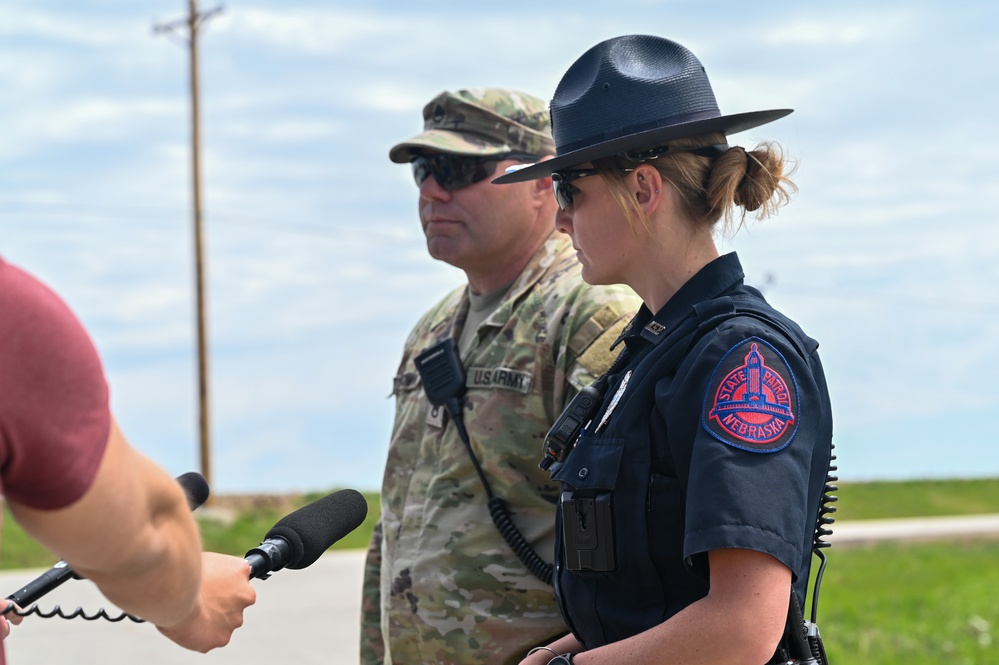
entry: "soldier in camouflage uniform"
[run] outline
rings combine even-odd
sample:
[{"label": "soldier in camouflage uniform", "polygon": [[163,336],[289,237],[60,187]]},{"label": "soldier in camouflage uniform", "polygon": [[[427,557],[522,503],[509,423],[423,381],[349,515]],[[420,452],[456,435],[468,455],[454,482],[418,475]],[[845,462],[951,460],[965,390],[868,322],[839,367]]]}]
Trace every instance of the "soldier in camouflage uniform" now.
[{"label": "soldier in camouflage uniform", "polygon": [[547,563],[553,559],[556,485],[538,466],[545,434],[566,403],[607,368],[614,357],[610,347],[639,303],[626,287],[591,287],[582,281],[572,245],[552,227],[555,208],[550,181],[511,192],[488,181],[507,167],[554,154],[547,112],[542,100],[511,90],[479,89],[442,93],[424,108],[425,131],[389,151],[392,162],[412,164],[420,190],[420,214],[430,255],[464,270],[468,284],[454,290],[423,316],[409,335],[393,389],[397,406],[382,489],[381,518],[373,537],[365,568],[361,647],[362,663],[441,663],[494,664],[518,662],[529,649],[566,633],[550,586],[533,575],[504,540],[490,517],[486,493],[468,453],[444,409],[434,409],[424,393],[413,357],[448,337],[456,339],[466,375],[464,417],[473,450],[495,495],[505,500],[513,520],[530,545]]}]

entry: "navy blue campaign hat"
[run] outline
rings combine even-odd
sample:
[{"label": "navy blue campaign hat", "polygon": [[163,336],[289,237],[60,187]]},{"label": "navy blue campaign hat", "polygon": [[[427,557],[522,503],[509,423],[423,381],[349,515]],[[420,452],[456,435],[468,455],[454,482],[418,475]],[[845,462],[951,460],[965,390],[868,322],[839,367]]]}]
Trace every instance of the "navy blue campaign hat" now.
[{"label": "navy blue campaign hat", "polygon": [[722,115],[703,66],[693,53],[678,43],[657,36],[629,35],[606,40],[591,48],[572,64],[560,81],[550,104],[552,131],[556,146],[556,158],[512,170],[491,182],[503,184],[546,177],[557,171],[611,155],[631,153],[661,145],[669,140],[717,132],[728,135],[762,125],[790,114],[791,108]]}]

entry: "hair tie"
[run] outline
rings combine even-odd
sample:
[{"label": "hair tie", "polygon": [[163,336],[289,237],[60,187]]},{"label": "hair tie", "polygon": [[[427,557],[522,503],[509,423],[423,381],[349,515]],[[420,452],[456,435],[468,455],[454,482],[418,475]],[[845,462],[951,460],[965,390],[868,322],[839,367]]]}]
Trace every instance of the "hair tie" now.
[{"label": "hair tie", "polygon": [[748,180],[752,180],[751,171],[756,160],[751,156],[749,152],[742,148],[746,159],[746,164],[744,176],[740,181],[740,187],[744,181]]}]

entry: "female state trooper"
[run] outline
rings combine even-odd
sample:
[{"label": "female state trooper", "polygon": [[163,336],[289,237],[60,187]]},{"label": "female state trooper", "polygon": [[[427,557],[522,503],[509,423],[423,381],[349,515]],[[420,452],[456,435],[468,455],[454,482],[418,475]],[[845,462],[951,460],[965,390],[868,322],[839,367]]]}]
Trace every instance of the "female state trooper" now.
[{"label": "female state trooper", "polygon": [[[727,136],[790,114],[788,109],[721,115],[702,65],[690,51],[675,42],[652,36],[625,36],[600,43],[578,59],[563,76],[550,105],[557,157],[501,176],[498,184],[552,176],[558,201],[557,228],[572,237],[587,283],[631,285],[645,303],[623,335],[623,356],[587,395],[593,410],[571,408],[549,436],[544,461],[563,488],[557,514],[555,591],[571,634],[531,652],[522,663],[762,663],[788,660],[778,649],[789,613],[804,599],[817,516],[831,457],[831,410],[816,343],[745,283],[736,254],[719,255],[712,233],[720,219],[731,226],[736,206],[764,217],[786,201],[793,184],[784,176],[785,158],[773,143],[750,150],[727,144]],[[575,423],[585,426],[573,448]]]}]

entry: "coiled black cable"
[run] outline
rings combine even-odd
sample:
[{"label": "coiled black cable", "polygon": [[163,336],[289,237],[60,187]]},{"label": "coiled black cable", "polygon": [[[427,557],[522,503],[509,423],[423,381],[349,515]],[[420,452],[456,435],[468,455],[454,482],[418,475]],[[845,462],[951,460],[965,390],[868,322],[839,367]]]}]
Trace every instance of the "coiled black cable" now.
[{"label": "coiled black cable", "polygon": [[491,487],[471,446],[471,441],[464,423],[462,409],[462,401],[459,397],[446,400],[445,405],[474,466],[487,495],[488,510],[498,531],[522,563],[540,580],[548,585],[552,585],[553,571],[551,564],[546,563],[534,550],[513,522],[504,500],[493,494]]},{"label": "coiled black cable", "polygon": [[[832,473],[839,468],[833,463],[837,458],[835,454],[831,452],[826,481],[820,501],[816,525],[813,541],[813,553],[820,559],[820,565],[816,575],[811,602],[811,622],[816,623],[818,598],[821,583],[827,560],[822,550],[831,547],[831,543],[824,539],[833,533],[830,527],[836,521],[832,515],[838,510],[834,504],[839,498],[831,492],[838,491],[837,481],[838,477]],[[831,443],[831,450],[835,450],[835,445]]]},{"label": "coiled black cable", "polygon": [[488,507],[494,523],[504,539],[508,543],[522,563],[540,580],[548,585],[552,585],[553,573],[553,568],[551,564],[547,563],[537,554],[514,524],[504,501],[501,497],[491,496],[488,502]]},{"label": "coiled black cable", "polygon": [[489,482],[473,449],[463,416],[465,385],[465,373],[457,348],[457,342],[452,338],[448,338],[422,351],[414,360],[422,380],[425,393],[429,401],[436,406],[444,406],[470,458],[486,493],[488,510],[498,531],[520,560],[536,577],[548,585],[552,585],[552,566],[544,561],[533,549],[515,525],[503,499],[494,495]]},{"label": "coiled black cable", "polygon": [[88,621],[94,621],[102,618],[110,622],[119,622],[127,618],[136,623],[145,623],[145,620],[125,612],[115,616],[110,615],[101,607],[97,612],[90,614],[86,613],[79,605],[73,612],[68,613],[63,610],[60,605],[55,605],[51,611],[45,612],[38,608],[37,604],[33,604],[25,610],[19,610],[13,603],[9,603],[0,613],[5,614],[12,613],[23,617],[35,615],[41,618],[50,618],[57,617],[65,619],[81,618]]},{"label": "coiled black cable", "polygon": [[819,506],[812,546],[813,553],[820,561],[812,592],[810,619],[805,626],[807,642],[814,662],[820,665],[828,665],[828,660],[822,639],[817,626],[817,615],[818,597],[827,559],[822,550],[832,546],[826,538],[832,535],[831,525],[835,522],[834,514],[837,509],[834,504],[839,498],[831,492],[838,492],[838,477],[832,473],[839,469],[834,463],[837,458],[833,452],[835,445],[831,444],[830,462]]}]

